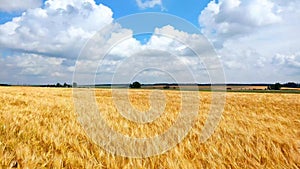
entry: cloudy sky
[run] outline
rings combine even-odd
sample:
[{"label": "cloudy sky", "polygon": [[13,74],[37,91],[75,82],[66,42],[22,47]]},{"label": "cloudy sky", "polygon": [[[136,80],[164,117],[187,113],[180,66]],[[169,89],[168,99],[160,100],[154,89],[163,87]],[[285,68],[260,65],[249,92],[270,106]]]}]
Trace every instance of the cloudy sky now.
[{"label": "cloudy sky", "polygon": [[[62,82],[72,83],[74,70],[78,71],[81,77],[94,77],[96,83],[126,82],[138,80],[143,83],[166,82],[187,82],[195,80],[200,83],[206,83],[210,81],[206,69],[211,69],[189,49],[187,44],[204,51],[207,46],[200,42],[203,34],[215,50],[215,54],[222,65],[227,83],[254,83],[263,82],[268,83],[293,81],[300,83],[300,0],[221,0],[217,1],[201,0],[179,1],[169,0],[124,0],[120,1],[106,0],[0,0],[0,83],[21,84],[44,84]],[[196,27],[202,35],[184,30],[170,22],[164,25],[157,24],[150,34],[136,35],[137,31],[118,23],[118,19],[128,15],[145,12],[158,12],[175,15],[188,21]],[[96,57],[102,53],[103,47],[112,49],[102,58]],[[156,23],[154,19],[137,22],[136,25],[144,25],[147,21]],[[187,76],[186,69],[193,71],[194,80]],[[95,35],[100,33],[101,38],[95,39]],[[174,37],[167,37],[163,34],[174,35]],[[112,29],[102,30],[110,25]],[[94,44],[86,48],[92,40]],[[100,49],[91,51],[95,47]],[[124,38],[121,42],[116,40]],[[132,69],[138,67],[142,69]]]}]

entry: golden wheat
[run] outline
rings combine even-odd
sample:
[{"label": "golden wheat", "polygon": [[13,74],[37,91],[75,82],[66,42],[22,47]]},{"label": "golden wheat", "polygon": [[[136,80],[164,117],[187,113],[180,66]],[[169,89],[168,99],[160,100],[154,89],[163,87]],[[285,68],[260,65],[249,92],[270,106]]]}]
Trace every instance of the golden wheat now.
[{"label": "golden wheat", "polygon": [[[300,104],[299,95],[293,94],[227,93],[225,109],[220,123],[215,132],[205,143],[199,143],[199,136],[209,110],[211,99],[209,92],[201,92],[200,109],[195,125],[184,140],[174,148],[161,155],[145,158],[132,158],[116,156],[108,153],[89,138],[77,120],[77,116],[75,112],[72,94],[72,89],[44,88],[18,87],[0,87],[0,168],[10,167],[25,168],[188,168],[300,168]],[[111,90],[105,89],[96,89],[96,98],[99,109],[110,127],[118,132],[131,137],[148,137],[160,134],[172,125],[180,109],[180,91],[165,91],[167,103],[165,112],[151,124],[138,124],[128,121],[119,114],[113,102]],[[130,98],[132,105],[141,111],[149,110],[148,97],[152,90],[130,90]]]}]

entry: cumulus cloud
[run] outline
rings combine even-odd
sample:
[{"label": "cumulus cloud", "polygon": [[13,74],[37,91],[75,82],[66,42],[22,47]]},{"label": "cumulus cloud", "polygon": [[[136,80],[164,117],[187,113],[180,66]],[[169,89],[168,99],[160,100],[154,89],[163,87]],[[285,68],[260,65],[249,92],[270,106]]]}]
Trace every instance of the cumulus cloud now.
[{"label": "cumulus cloud", "polygon": [[[67,79],[71,81],[74,65],[81,48],[89,38],[94,37],[88,44],[86,50],[81,51],[82,57],[76,62],[81,69],[76,69],[85,78],[99,76],[95,82],[110,83],[114,72],[123,62],[134,56],[143,61],[138,66],[145,66],[149,63],[156,63],[164,66],[168,70],[184,78],[182,71],[187,66],[193,73],[198,82],[209,82],[208,74],[205,70],[216,69],[218,65],[214,64],[216,60],[210,59],[213,54],[210,50],[205,38],[196,34],[190,34],[177,29],[171,25],[167,25],[155,29],[148,42],[142,45],[135,37],[133,30],[123,28],[122,25],[113,22],[111,9],[101,4],[97,5],[93,0],[47,0],[42,8],[29,9],[20,16],[0,26],[0,49],[13,51],[14,55],[2,56],[0,60],[1,67],[14,75],[16,79],[35,82],[46,82],[50,79]],[[229,82],[271,82],[280,80],[285,81],[299,78],[299,54],[300,24],[298,20],[300,13],[296,10],[300,7],[300,3],[296,0],[286,1],[257,0],[253,1],[239,0],[220,0],[219,3],[211,2],[198,18],[203,32],[215,46],[222,62]],[[158,71],[144,71],[143,80],[150,82]],[[5,71],[0,73],[2,79],[11,79]],[[100,53],[108,51],[104,59],[100,58]],[[201,53],[202,59],[196,57],[195,52]],[[123,72],[129,71],[133,66],[128,66]],[[151,1],[153,6],[162,1]],[[107,25],[111,25],[100,32],[97,32]],[[189,46],[195,50],[191,50]]]},{"label": "cumulus cloud", "polygon": [[[300,51],[298,45],[300,42],[300,32],[299,34],[300,24],[299,22],[300,14],[299,10],[300,2],[295,0],[289,1],[257,0],[252,1],[242,0],[220,0],[218,4],[211,0],[206,9],[202,11],[199,17],[199,24],[201,25],[203,34],[213,43],[223,63],[228,81],[232,81],[236,82],[241,81],[247,82],[251,81],[260,82],[286,81],[291,80],[297,81],[299,76],[294,69],[298,66],[299,55],[296,54]],[[280,71],[284,69],[286,71]]]},{"label": "cumulus cloud", "polygon": [[218,4],[213,1],[210,2],[205,10],[200,13],[199,22],[203,29],[203,33],[214,41],[219,41],[230,37],[230,38],[238,36],[244,36],[252,33],[263,27],[281,22],[282,18],[279,14],[280,12],[272,1],[268,0],[255,0],[251,1],[241,0],[221,0]]},{"label": "cumulus cloud", "polygon": [[45,2],[45,8],[40,8],[30,9],[25,12],[19,17],[13,18],[13,20],[2,25],[0,25],[0,46],[14,50],[19,50],[28,51],[32,53],[39,53],[55,55],[61,57],[76,57],[81,47],[85,42],[88,39],[104,26],[111,23],[113,21],[111,9],[101,4],[97,6],[93,0],[68,0],[64,1],[58,0],[49,0]]},{"label": "cumulus cloud", "polygon": [[[118,31],[104,32],[99,34],[99,36],[95,36],[82,52],[81,56],[77,63],[76,72],[79,78],[75,80],[81,83],[94,82],[95,73],[99,76],[96,81],[100,80],[100,82],[111,82],[113,77],[120,73],[123,75],[117,80],[117,83],[125,83],[133,79],[127,77],[133,69],[136,73],[142,73],[144,78],[138,79],[144,82],[154,81],[155,71],[139,72],[143,69],[150,68],[155,68],[164,70],[168,70],[168,73],[179,76],[180,82],[187,82],[192,81],[183,70],[189,70],[194,73],[195,80],[205,82],[209,81],[206,71],[203,71],[207,65],[202,64],[204,58],[200,58],[189,48],[192,47],[197,52],[202,50],[203,57],[214,54],[206,52],[208,47],[206,42],[202,36],[195,34],[190,34],[176,29],[169,25],[160,28],[156,28],[149,40],[146,44],[142,44],[133,37],[133,32],[131,31],[117,26]],[[157,78],[165,82],[170,79],[170,77],[162,76]],[[104,34],[109,38],[104,40],[103,35]],[[113,30],[116,28],[109,28],[109,30]],[[109,73],[113,75],[108,76],[106,75]],[[104,55],[106,56],[103,58],[99,58]],[[107,51],[109,53],[101,53]],[[112,50],[108,50],[112,47]]]},{"label": "cumulus cloud", "polygon": [[30,84],[33,80],[37,83],[55,83],[58,81],[64,82],[65,81],[71,81],[72,72],[68,70],[68,66],[64,64],[65,59],[61,58],[56,58],[33,54],[23,54],[16,55],[11,55],[4,57],[0,58],[0,65],[3,71],[0,72],[1,81],[11,83],[13,78],[15,83]]},{"label": "cumulus cloud", "polygon": [[1,0],[0,3],[0,11],[9,12],[20,11],[24,11],[28,9],[40,7],[42,4],[42,0]]},{"label": "cumulus cloud", "polygon": [[144,0],[146,1],[140,0],[136,0],[136,2],[139,8],[144,9],[148,8],[152,8],[156,6],[161,6],[162,8],[162,0]]},{"label": "cumulus cloud", "polygon": [[[65,27],[59,25],[57,29],[55,21],[53,27],[35,23],[37,19],[33,16],[44,18],[44,23],[47,23],[50,18],[49,13],[51,5],[47,5],[46,9],[36,9],[27,11],[23,16],[16,18],[12,21],[0,26],[0,31],[6,31],[6,37],[11,36],[14,41],[7,41],[2,37],[1,48],[8,49],[15,53],[7,57],[2,58],[1,63],[2,67],[9,72],[13,73],[14,77],[2,74],[2,80],[9,82],[9,78],[28,83],[32,82],[37,83],[49,83],[49,79],[61,82],[66,81],[71,82],[74,69],[79,74],[81,80],[86,83],[88,79],[95,79],[95,72],[97,76],[96,83],[110,83],[113,76],[119,65],[132,56],[140,56],[140,66],[147,67],[147,63],[156,63],[163,66],[172,73],[182,77],[181,82],[187,82],[186,74],[182,70],[188,67],[193,72],[197,72],[194,77],[199,81],[209,81],[203,70],[204,66],[199,58],[188,47],[187,43],[200,51],[207,48],[206,44],[202,40],[200,35],[190,34],[176,29],[169,25],[160,28],[156,28],[148,43],[142,44],[134,38],[133,31],[129,29],[124,29],[121,25],[114,23],[104,29],[100,32],[93,34],[97,30],[87,26],[87,28],[71,19],[64,21],[70,23]],[[86,49],[81,51],[81,58],[76,62],[78,67],[74,67],[75,61],[84,41],[92,36],[94,37],[86,44]],[[142,80],[149,82],[154,80],[155,71],[147,71],[143,76]],[[166,79],[170,80],[170,76],[162,76],[155,79],[158,81]],[[51,36],[38,32],[46,28],[45,32],[51,33]],[[99,56],[107,50],[108,52],[103,59]],[[133,67],[130,66],[123,72],[128,72]],[[77,18],[80,22],[84,22],[78,16]],[[58,9],[65,12],[69,7],[65,9]],[[89,31],[89,35],[83,35]],[[30,26],[29,22],[35,24]],[[99,23],[99,27],[104,26]],[[32,30],[32,26],[37,29]],[[64,4],[60,7],[64,8]],[[166,34],[170,37],[165,36]]]},{"label": "cumulus cloud", "polygon": [[42,8],[39,7],[27,9],[21,16],[13,18],[12,20],[0,25],[0,52],[3,56],[1,58],[1,68],[7,71],[2,71],[1,76],[1,81],[10,82],[46,83],[53,80],[54,82],[63,79],[68,82],[72,82],[72,70],[74,70],[75,61],[82,47],[88,39],[92,37],[97,31],[113,21],[111,9],[101,4],[97,5],[94,0],[47,0]]},{"label": "cumulus cloud", "polygon": [[293,68],[298,69],[300,70],[300,53],[290,54],[292,55],[287,55],[279,54],[279,53],[275,55],[272,60],[274,64],[283,66],[281,65],[289,66]]}]

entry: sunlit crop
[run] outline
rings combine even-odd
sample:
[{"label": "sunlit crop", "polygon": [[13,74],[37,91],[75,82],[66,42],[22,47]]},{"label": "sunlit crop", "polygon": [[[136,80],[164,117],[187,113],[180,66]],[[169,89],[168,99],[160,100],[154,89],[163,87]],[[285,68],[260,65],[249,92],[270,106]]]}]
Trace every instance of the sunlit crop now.
[{"label": "sunlit crop", "polygon": [[[211,101],[210,92],[200,92],[200,109],[197,120],[192,129],[184,140],[174,148],[161,155],[145,158],[132,158],[116,156],[107,152],[95,143],[87,136],[77,120],[77,116],[75,112],[72,94],[72,89],[54,88],[10,87],[0,87],[0,168],[14,167],[19,168],[128,168],[184,168],[188,169],[195,168],[300,168],[300,105],[299,94],[253,93],[227,93],[225,108],[220,122],[213,135],[204,143],[199,143],[199,137],[205,121]],[[110,127],[118,132],[131,137],[149,137],[161,134],[173,124],[180,110],[180,92],[173,90],[164,90],[167,102],[165,112],[156,120],[148,124],[137,124],[127,120],[120,115],[115,107],[110,89],[96,89],[96,99],[100,111]],[[149,110],[149,102],[148,97],[152,90],[130,90],[130,99],[133,106],[142,111]]]}]

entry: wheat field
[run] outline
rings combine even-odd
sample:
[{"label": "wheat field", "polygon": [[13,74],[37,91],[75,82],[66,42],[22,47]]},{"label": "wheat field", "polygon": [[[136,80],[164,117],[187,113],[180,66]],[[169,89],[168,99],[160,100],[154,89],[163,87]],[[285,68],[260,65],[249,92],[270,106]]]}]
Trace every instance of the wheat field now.
[{"label": "wheat field", "polygon": [[[300,168],[300,104],[299,95],[295,94],[237,93],[226,93],[226,103],[221,120],[213,135],[204,143],[199,143],[199,137],[205,121],[211,101],[210,92],[200,92],[201,100],[199,100],[201,108],[194,125],[182,142],[164,154],[145,158],[133,158],[117,156],[107,152],[100,146],[94,143],[87,135],[77,120],[73,100],[72,89],[60,88],[7,87],[0,87],[0,168],[129,168],[179,168],[183,169],[200,168]],[[180,91],[165,90],[166,100],[165,112],[153,122],[148,124],[137,124],[127,120],[120,115],[113,103],[111,89],[97,89],[95,93],[99,109],[110,127],[117,132],[133,137],[148,137],[160,134],[172,125],[180,109]],[[149,109],[149,102],[148,97],[152,90],[130,90],[130,99],[133,106],[142,111]]]}]

